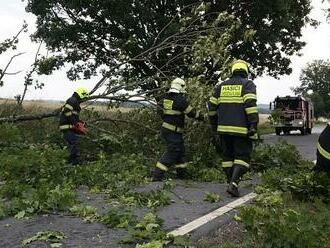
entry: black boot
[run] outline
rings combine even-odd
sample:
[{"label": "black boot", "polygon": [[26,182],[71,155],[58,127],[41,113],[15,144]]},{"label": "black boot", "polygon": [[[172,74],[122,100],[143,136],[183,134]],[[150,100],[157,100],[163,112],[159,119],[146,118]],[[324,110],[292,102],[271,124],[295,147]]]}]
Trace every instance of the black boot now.
[{"label": "black boot", "polygon": [[183,180],[183,179],[187,179],[187,172],[186,168],[178,168],[176,169],[177,177],[177,178]]},{"label": "black boot", "polygon": [[232,167],[226,167],[224,168],[223,169],[223,170],[225,173],[227,179],[227,183],[230,183],[232,176],[232,170],[233,172]]},{"label": "black boot", "polygon": [[234,197],[239,197],[238,185],[241,178],[247,171],[248,170],[247,167],[239,165],[234,165],[233,168],[232,175],[229,186],[228,185],[227,192],[230,194]]},{"label": "black boot", "polygon": [[67,160],[67,163],[74,166],[79,164],[79,161],[78,156],[72,155],[71,154]]},{"label": "black boot", "polygon": [[162,181],[164,179],[165,175],[165,171],[158,169],[160,168],[156,168],[152,171],[151,176],[152,174],[152,180],[153,182]]},{"label": "black boot", "polygon": [[228,186],[227,191],[231,196],[235,197],[239,197],[240,195],[238,190],[238,186],[235,182],[231,182]]}]

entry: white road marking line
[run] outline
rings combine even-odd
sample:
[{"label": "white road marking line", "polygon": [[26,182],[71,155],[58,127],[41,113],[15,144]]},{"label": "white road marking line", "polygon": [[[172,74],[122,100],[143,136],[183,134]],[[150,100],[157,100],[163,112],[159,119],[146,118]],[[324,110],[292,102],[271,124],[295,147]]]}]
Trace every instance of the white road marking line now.
[{"label": "white road marking line", "polygon": [[233,201],[226,205],[217,209],[212,212],[192,221],[192,222],[189,223],[170,232],[169,235],[178,236],[183,236],[207,223],[222,215],[247,202],[256,197],[258,195],[255,193],[250,193],[246,195],[234,201]]}]

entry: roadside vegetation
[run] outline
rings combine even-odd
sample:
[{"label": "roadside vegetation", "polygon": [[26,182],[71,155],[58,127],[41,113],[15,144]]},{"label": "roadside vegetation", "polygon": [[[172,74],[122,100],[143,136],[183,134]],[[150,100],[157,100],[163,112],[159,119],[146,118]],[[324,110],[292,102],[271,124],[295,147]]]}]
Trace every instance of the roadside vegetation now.
[{"label": "roadside vegetation", "polygon": [[[136,187],[150,183],[150,171],[164,150],[164,145],[159,138],[160,119],[152,107],[161,97],[173,77],[182,76],[187,82],[191,104],[203,110],[215,84],[229,75],[229,66],[235,58],[247,59],[255,70],[253,76],[269,75],[276,77],[292,73],[290,56],[299,54],[305,43],[300,40],[302,29],[305,25],[317,26],[317,22],[309,17],[312,8],[310,0],[277,1],[267,6],[259,1],[201,1],[94,1],[58,1],[28,0],[26,4],[26,11],[37,16],[37,25],[31,39],[40,44],[33,63],[26,73],[22,93],[15,96],[16,104],[4,103],[0,105],[0,219],[12,217],[22,220],[44,214],[58,214],[74,216],[88,222],[98,222],[110,228],[125,230],[129,234],[121,242],[140,248],[161,248],[172,241],[182,247],[192,246],[186,239],[174,239],[167,237],[163,227],[163,222],[157,215],[157,209],[172,204],[169,195],[176,183],[168,179],[161,189],[148,192],[135,192]],[[285,143],[274,146],[267,146],[259,142],[255,148],[250,176],[262,178],[262,182],[255,190],[260,194],[255,204],[242,209],[240,215],[235,218],[240,223],[245,239],[237,246],[231,239],[223,241],[230,247],[320,247],[329,243],[329,211],[329,186],[323,176],[315,176],[311,171],[311,164],[302,160],[295,148]],[[40,75],[49,75],[58,70],[68,68],[67,78],[73,81],[88,80],[97,75],[100,79],[90,91],[90,100],[102,99],[111,111],[91,106],[83,110],[81,119],[87,121],[89,133],[81,139],[81,164],[75,167],[69,166],[66,162],[67,151],[58,128],[58,109],[44,110],[42,106],[25,107],[23,102],[31,88],[41,89],[45,83],[37,81]],[[188,168],[188,179],[203,182],[226,182],[221,167],[221,156],[216,155],[209,124],[190,121],[187,126],[186,136]],[[23,246],[42,241],[53,247],[61,247],[68,237],[66,233],[45,230],[21,241]],[[4,56],[17,49],[20,33],[27,30],[25,23],[15,36],[0,43],[0,55]],[[312,88],[316,99],[322,97],[319,102],[327,105],[329,96],[315,95],[321,88],[310,87],[309,71],[305,70],[301,88],[296,90],[305,94]],[[9,59],[4,68],[0,68],[0,86],[7,85],[7,77],[21,72],[11,71],[14,60],[23,53],[18,53]],[[83,200],[86,193],[82,188],[87,189],[87,194],[103,197],[106,212]],[[143,107],[130,111],[112,111],[121,104],[135,102]],[[221,201],[221,196],[206,191],[204,200],[213,203]],[[312,67],[325,66],[324,72],[328,75],[328,62],[318,61]],[[260,128],[262,134],[270,132],[270,126],[266,122]],[[41,47],[47,50],[45,57],[40,52]],[[137,208],[144,208],[144,213],[136,213]],[[312,76],[312,80],[317,83],[319,79]]]},{"label": "roadside vegetation", "polygon": [[[261,176],[261,183],[254,189],[258,195],[253,204],[241,208],[239,215],[235,217],[235,221],[239,227],[230,237],[238,235],[238,240],[222,237],[223,244],[218,244],[219,236],[213,239],[200,241],[199,247],[224,247],[228,248],[267,247],[295,247],[299,248],[320,247],[329,247],[330,224],[327,220],[330,216],[330,184],[329,180],[325,174],[315,174],[311,171],[313,164],[303,160],[294,146],[284,143],[274,146],[265,145],[257,147],[254,156],[255,162],[254,171]],[[259,164],[258,161],[264,161]]]},{"label": "roadside vegetation", "polygon": [[[136,193],[135,188],[150,182],[150,172],[164,149],[158,131],[161,121],[153,109],[138,109],[124,112],[118,111],[108,111],[102,112],[85,109],[81,117],[89,123],[89,134],[81,139],[81,156],[83,161],[80,166],[72,167],[66,163],[67,151],[61,134],[58,130],[58,118],[52,118],[39,121],[22,122],[17,124],[9,123],[0,124],[0,220],[11,216],[20,219],[32,218],[39,214],[63,214],[76,216],[88,222],[100,222],[110,228],[118,228],[128,230],[129,236],[121,242],[140,244],[154,240],[162,243],[167,240],[166,235],[162,228],[162,221],[156,215],[156,210],[160,207],[171,204],[169,194],[175,185],[172,181],[166,181],[162,189]],[[221,171],[219,159],[215,154],[214,146],[209,145],[210,137],[210,131],[207,124],[189,123],[190,130],[187,134],[188,142],[187,154],[191,162],[189,166],[189,175],[190,179],[201,181],[224,181],[224,176]],[[101,213],[96,207],[92,206],[81,200],[81,186],[88,188],[88,194],[97,195],[102,194],[107,212]],[[1,105],[2,117],[10,114],[15,105]],[[215,202],[220,200],[217,195],[209,195],[206,200]],[[138,216],[135,210],[141,208],[146,209],[144,216]],[[44,111],[40,105],[34,111]],[[27,113],[21,110],[21,114],[31,114],[31,110]]]},{"label": "roadside vegetation", "polygon": [[263,123],[258,125],[258,131],[259,135],[262,135],[274,133],[275,129],[274,131],[274,128],[269,121],[267,121]]},{"label": "roadside vegetation", "polygon": [[[1,124],[0,135],[0,218],[14,217],[18,219],[32,218],[39,214],[61,214],[77,216],[87,222],[100,222],[110,228],[118,228],[127,230],[129,235],[121,242],[131,244],[141,244],[136,247],[162,247],[170,241],[162,227],[162,220],[157,217],[157,209],[171,204],[169,194],[175,185],[173,181],[166,181],[162,189],[137,194],[135,188],[150,182],[150,172],[164,148],[157,131],[161,120],[152,109],[137,109],[128,112],[112,111],[103,112],[84,110],[83,117],[90,123],[88,135],[81,140],[83,163],[75,168],[66,164],[67,151],[57,126],[57,118],[13,124],[9,123]],[[329,228],[323,219],[330,215],[330,209],[326,204],[330,199],[329,187],[325,178],[314,175],[311,171],[312,164],[303,160],[293,146],[285,143],[275,146],[271,146],[260,143],[255,148],[250,176],[261,176],[262,182],[255,190],[259,195],[255,204],[244,208],[236,220],[240,221],[246,232],[244,241],[240,247],[267,247],[266,243],[274,242],[273,247],[313,247],[313,239],[305,246],[275,246],[275,244],[294,244],[301,236],[311,232],[319,239],[326,241]],[[221,158],[216,154],[213,144],[210,145],[211,131],[206,123],[189,122],[186,136],[189,179],[204,182],[226,182],[221,169]],[[81,200],[81,186],[88,188],[88,195],[103,195],[107,210],[103,214],[97,208]],[[217,202],[221,201],[221,196],[206,192],[204,201]],[[141,217],[135,213],[139,207],[147,210]],[[3,116],[14,105],[7,105],[2,108]],[[141,246],[151,241],[154,246]],[[187,240],[176,243],[187,245]],[[313,228],[322,224],[323,229]]]}]

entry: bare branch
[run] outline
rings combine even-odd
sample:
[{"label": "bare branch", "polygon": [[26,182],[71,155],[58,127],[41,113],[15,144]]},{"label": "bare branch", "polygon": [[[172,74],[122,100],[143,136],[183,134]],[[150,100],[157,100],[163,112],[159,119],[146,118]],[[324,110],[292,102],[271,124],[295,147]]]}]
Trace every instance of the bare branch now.
[{"label": "bare branch", "polygon": [[5,75],[16,75],[24,71],[22,70],[14,72],[9,73],[11,72],[6,72]]},{"label": "bare branch", "polygon": [[6,72],[8,68],[15,58],[24,54],[24,52],[20,53],[19,53],[11,57],[9,61],[3,70],[3,71],[0,72],[0,80],[2,80],[4,76],[5,74],[6,76]]},{"label": "bare branch", "polygon": [[41,41],[38,47],[37,51],[35,55],[34,63],[32,64],[32,68],[30,72],[28,72],[25,78],[24,88],[23,93],[19,99],[18,100],[18,105],[20,105],[21,106],[25,98],[27,91],[29,84],[30,86],[29,81],[31,80],[32,74],[36,71],[37,67],[37,63],[40,50],[42,45],[42,41]]}]

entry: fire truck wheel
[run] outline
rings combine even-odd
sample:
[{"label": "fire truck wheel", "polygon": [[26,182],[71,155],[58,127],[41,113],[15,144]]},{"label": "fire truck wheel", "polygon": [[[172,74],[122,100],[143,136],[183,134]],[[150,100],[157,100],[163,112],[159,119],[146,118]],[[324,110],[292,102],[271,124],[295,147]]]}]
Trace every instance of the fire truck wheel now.
[{"label": "fire truck wheel", "polygon": [[306,135],[306,129],[304,128],[300,128],[301,135]]},{"label": "fire truck wheel", "polygon": [[278,137],[281,133],[281,128],[275,128],[275,132],[277,136],[278,134]]},{"label": "fire truck wheel", "polygon": [[290,130],[288,129],[284,129],[284,135],[289,135],[290,134]]}]

